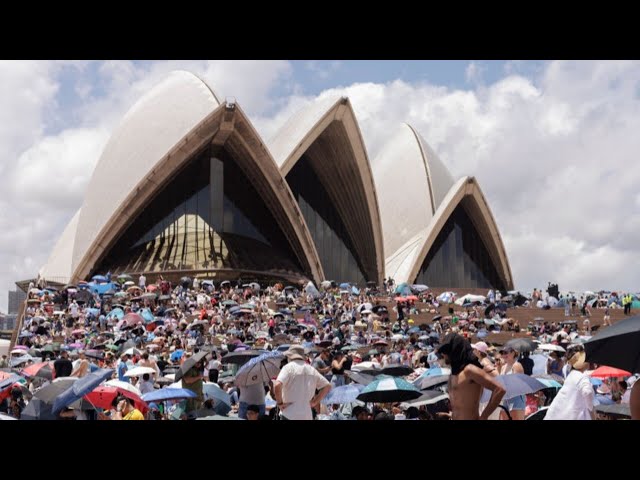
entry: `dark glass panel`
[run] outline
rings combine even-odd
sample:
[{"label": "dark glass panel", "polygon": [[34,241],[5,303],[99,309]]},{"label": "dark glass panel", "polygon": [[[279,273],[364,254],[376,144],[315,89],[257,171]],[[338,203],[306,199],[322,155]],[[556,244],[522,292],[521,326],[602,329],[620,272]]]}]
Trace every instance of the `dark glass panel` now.
[{"label": "dark glass panel", "polygon": [[464,208],[460,204],[455,210],[436,239],[417,276],[414,283],[425,284],[431,287],[466,288],[497,288],[501,290],[505,288],[492,261],[487,249]]}]

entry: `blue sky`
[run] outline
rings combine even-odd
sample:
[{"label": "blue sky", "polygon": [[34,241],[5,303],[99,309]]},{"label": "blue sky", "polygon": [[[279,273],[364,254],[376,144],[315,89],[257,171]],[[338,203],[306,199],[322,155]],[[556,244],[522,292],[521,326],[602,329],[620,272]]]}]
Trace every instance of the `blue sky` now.
[{"label": "blue sky", "polygon": [[628,263],[640,255],[637,233],[640,229],[640,168],[636,157],[640,147],[640,61],[401,61],[298,60],[294,61],[189,61],[0,61],[0,170],[6,186],[0,193],[0,311],[6,310],[6,292],[16,280],[35,276],[67,222],[80,207],[94,167],[110,134],[134,103],[175,69],[186,69],[198,75],[223,98],[235,97],[266,142],[298,109],[326,96],[345,95],[351,99],[372,162],[395,128],[407,121],[425,138],[455,178],[471,174],[477,178],[497,220],[510,261],[517,289],[530,290],[551,280],[570,290],[640,290],[640,276]]}]

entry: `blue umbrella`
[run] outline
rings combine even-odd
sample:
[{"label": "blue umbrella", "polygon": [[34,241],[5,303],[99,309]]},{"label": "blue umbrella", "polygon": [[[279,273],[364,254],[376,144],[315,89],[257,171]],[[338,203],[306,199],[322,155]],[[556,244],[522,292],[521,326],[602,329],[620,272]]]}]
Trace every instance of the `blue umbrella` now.
[{"label": "blue umbrella", "polygon": [[231,406],[231,396],[225,391],[221,388],[215,383],[203,383],[203,392],[205,399],[211,399],[229,406]]},{"label": "blue umbrella", "polygon": [[195,393],[190,390],[185,389],[181,388],[163,388],[144,394],[141,398],[146,402],[163,401],[175,399],[192,398],[198,397]]},{"label": "blue umbrella", "polygon": [[364,402],[386,403],[391,402],[401,402],[417,398],[421,396],[422,392],[413,385],[400,377],[393,377],[385,375],[378,375],[375,380],[366,386],[358,396],[357,399]]},{"label": "blue umbrella", "polygon": [[100,369],[83,377],[77,381],[60,395],[56,398],[52,410],[53,415],[57,413],[67,406],[80,399],[92,391],[104,381],[108,379],[113,375],[114,371],[113,369]]},{"label": "blue umbrella", "polygon": [[538,380],[542,383],[548,388],[553,388],[558,389],[562,387],[562,383],[561,385],[558,381],[552,379],[542,378],[538,378]]},{"label": "blue umbrella", "polygon": [[96,308],[89,308],[85,310],[88,315],[92,315],[96,317],[100,315],[100,309]]},{"label": "blue umbrella", "polygon": [[124,311],[120,308],[116,308],[109,312],[109,313],[106,318],[116,318],[120,320],[125,317]]},{"label": "blue umbrella", "polygon": [[92,280],[95,282],[103,283],[108,281],[108,280],[105,276],[101,275],[96,275],[92,277]]},{"label": "blue umbrella", "polygon": [[180,349],[177,349],[171,354],[170,359],[173,362],[177,361],[182,358],[183,354],[184,354],[184,350]]},{"label": "blue umbrella", "polygon": [[409,328],[407,332],[409,334],[416,333],[420,332],[420,328],[416,326]]},{"label": "blue umbrella", "polygon": [[351,285],[348,283],[342,283],[338,286],[343,290],[347,290],[351,288]]},{"label": "blue umbrella", "polygon": [[271,378],[275,377],[280,371],[280,366],[284,357],[283,353],[276,350],[265,353],[251,359],[238,370],[236,374],[236,385],[241,387],[258,384],[267,384]]},{"label": "blue umbrella", "polygon": [[356,383],[351,383],[351,384],[340,386],[332,389],[325,397],[322,401],[323,404],[341,404],[352,403],[356,401],[358,396],[366,386],[364,385]]},{"label": "blue umbrella", "polygon": [[[494,379],[505,387],[506,392],[503,398],[505,401],[515,397],[532,393],[547,388],[540,380],[524,374],[510,374],[508,375],[499,375]],[[491,396],[491,391],[485,389],[480,402],[488,402]]]},{"label": "blue umbrella", "polygon": [[150,309],[146,308],[139,312],[139,313],[145,321],[145,323],[149,323],[154,321],[154,317]]}]

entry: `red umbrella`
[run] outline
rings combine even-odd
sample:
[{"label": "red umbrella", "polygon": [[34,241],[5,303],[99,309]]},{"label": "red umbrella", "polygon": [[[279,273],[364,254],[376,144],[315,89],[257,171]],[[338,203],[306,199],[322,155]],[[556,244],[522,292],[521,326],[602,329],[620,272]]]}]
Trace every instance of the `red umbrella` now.
[{"label": "red umbrella", "polygon": [[49,361],[34,364],[27,367],[23,369],[21,373],[30,377],[39,377],[51,380],[55,377],[55,370],[53,367],[53,362]]},{"label": "red umbrella", "polygon": [[84,396],[85,399],[98,408],[109,409],[111,408],[113,400],[120,395],[133,399],[136,408],[144,414],[148,411],[148,405],[136,394],[119,387],[109,386],[99,386],[90,393]]},{"label": "red umbrella", "polygon": [[150,292],[155,292],[158,288],[158,286],[154,284],[147,286],[147,291]]},{"label": "red umbrella", "polygon": [[627,371],[613,367],[606,366],[602,366],[592,372],[590,376],[597,378],[625,377],[631,376],[631,373]]},{"label": "red umbrella", "polygon": [[404,302],[408,300],[404,297],[396,297],[394,300],[397,302]]},{"label": "red umbrella", "polygon": [[127,313],[120,322],[119,321],[117,326],[120,330],[124,327],[130,327],[135,325],[144,323],[144,319],[139,315],[135,313]]},{"label": "red umbrella", "polygon": [[407,301],[418,301],[418,297],[414,295],[410,295],[410,296],[405,297]]}]

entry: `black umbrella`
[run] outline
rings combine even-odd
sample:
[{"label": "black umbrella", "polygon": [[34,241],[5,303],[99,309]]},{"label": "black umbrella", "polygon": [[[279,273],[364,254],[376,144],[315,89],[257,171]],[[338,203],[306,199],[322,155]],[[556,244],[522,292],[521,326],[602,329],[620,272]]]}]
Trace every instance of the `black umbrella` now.
[{"label": "black umbrella", "polygon": [[491,304],[485,308],[484,314],[485,318],[489,318],[491,314],[492,311],[496,308],[495,305],[496,304]]},{"label": "black umbrella", "polygon": [[432,321],[436,321],[441,319],[442,317],[442,315],[437,315],[433,317],[432,320]]},{"label": "black umbrella", "polygon": [[244,351],[231,352],[224,356],[221,361],[223,364],[227,364],[231,363],[240,365],[240,366],[249,361],[251,358],[259,356],[262,352],[257,351],[253,350],[242,350]]},{"label": "black umbrella", "polygon": [[177,381],[181,379],[184,375],[200,361],[206,357],[210,353],[205,351],[199,351],[199,352],[190,357],[181,365],[179,369],[175,374],[175,380]]},{"label": "black umbrella", "polygon": [[383,368],[379,373],[382,374],[392,376],[394,377],[410,375],[414,371],[413,368],[409,367],[405,365],[390,365]]},{"label": "black umbrella", "polygon": [[588,361],[604,365],[615,367],[632,372],[640,372],[640,314],[623,320],[599,332],[584,344],[586,355]]}]

